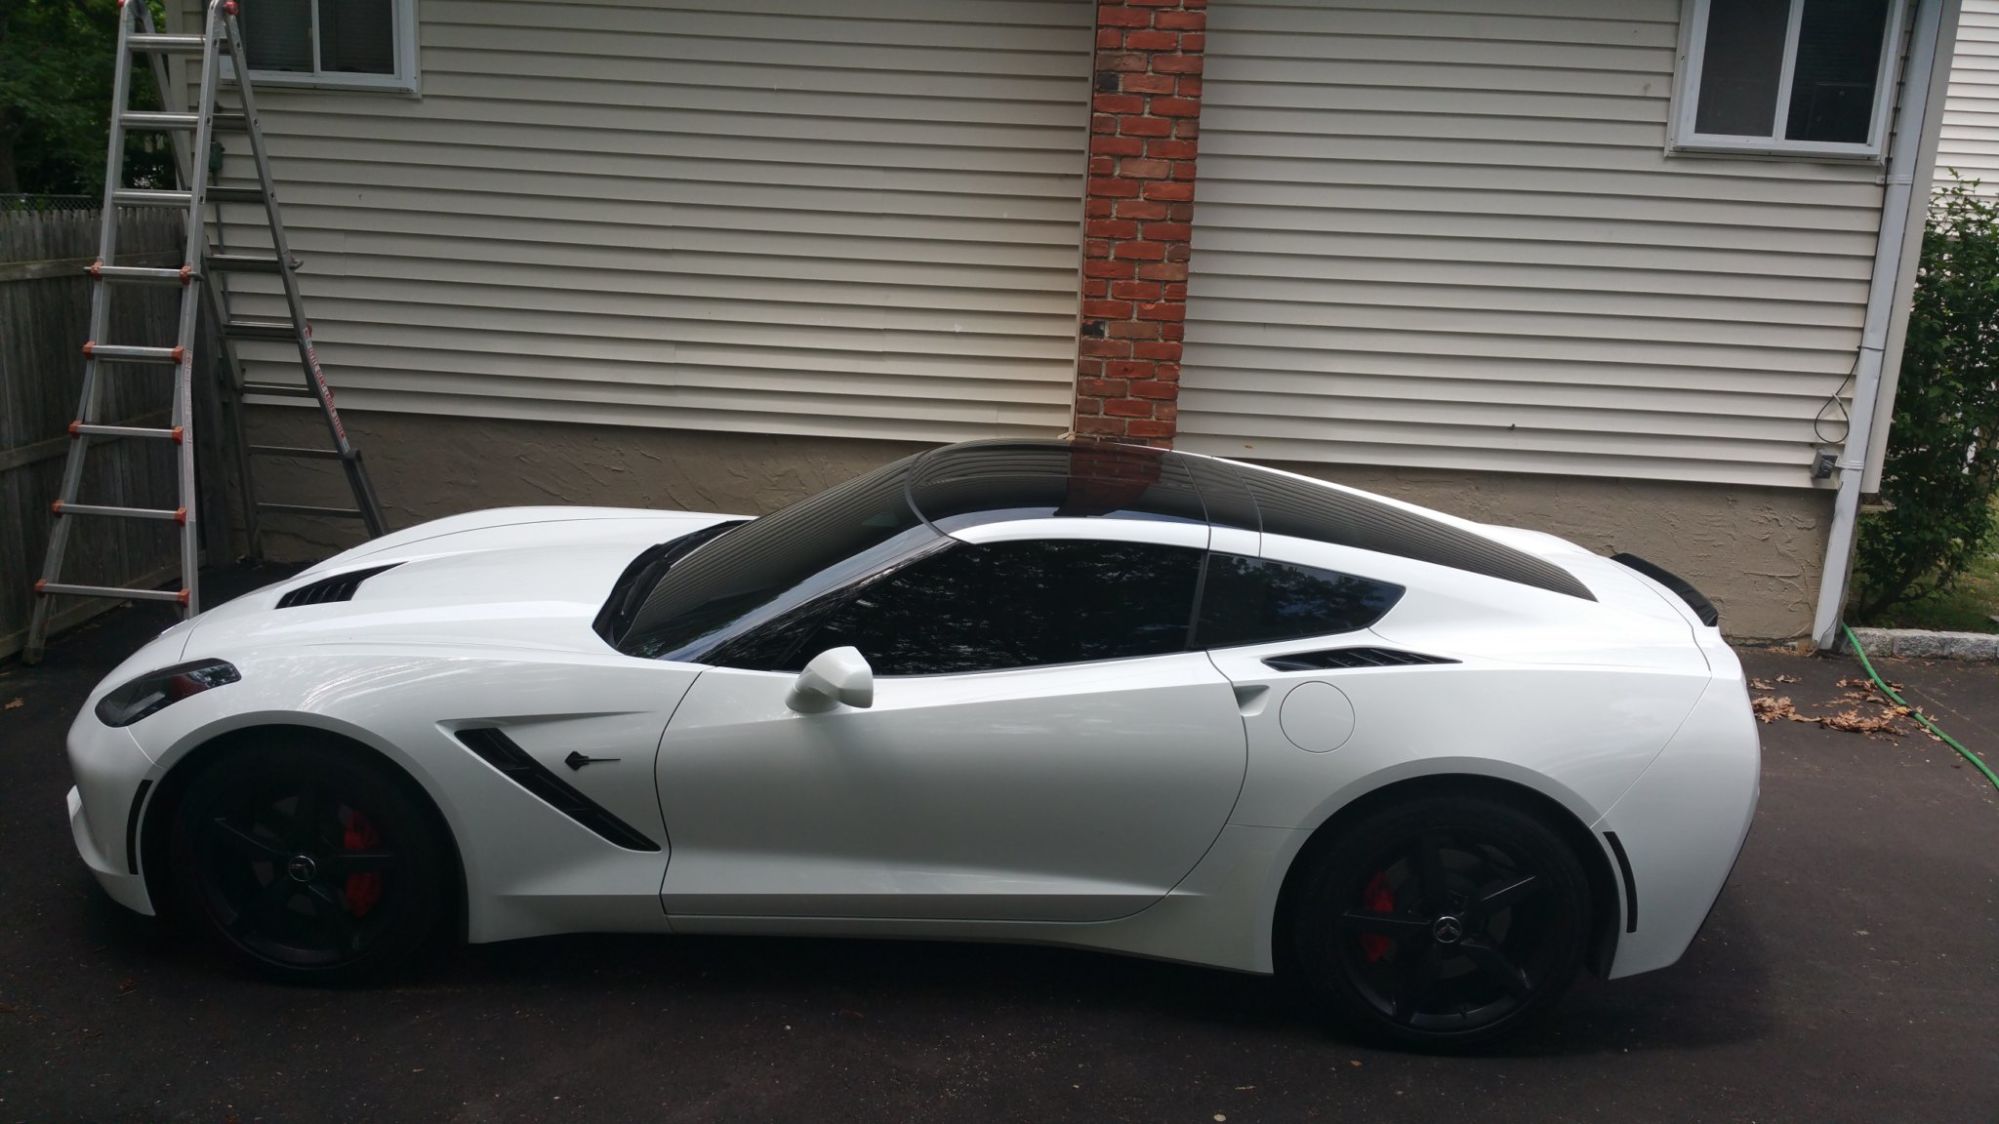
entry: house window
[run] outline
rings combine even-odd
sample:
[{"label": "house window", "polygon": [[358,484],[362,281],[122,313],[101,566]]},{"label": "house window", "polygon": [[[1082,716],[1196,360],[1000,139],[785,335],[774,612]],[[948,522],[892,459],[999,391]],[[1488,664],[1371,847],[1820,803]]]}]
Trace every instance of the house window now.
[{"label": "house window", "polygon": [[1879,158],[1883,153],[1893,99],[1899,40],[1906,0],[1686,0],[1671,147],[1683,150],[1830,157]]},{"label": "house window", "polygon": [[243,5],[240,18],[252,77],[258,84],[416,91],[416,39],[415,0],[257,0]]}]

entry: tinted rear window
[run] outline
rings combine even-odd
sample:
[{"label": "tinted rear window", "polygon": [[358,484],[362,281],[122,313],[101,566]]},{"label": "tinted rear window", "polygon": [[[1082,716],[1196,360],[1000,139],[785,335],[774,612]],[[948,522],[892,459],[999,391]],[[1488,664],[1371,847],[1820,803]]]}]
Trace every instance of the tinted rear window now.
[{"label": "tinted rear window", "polygon": [[1381,618],[1405,592],[1400,586],[1311,567],[1217,552],[1209,557],[1193,647],[1217,648],[1324,636],[1365,629]]}]

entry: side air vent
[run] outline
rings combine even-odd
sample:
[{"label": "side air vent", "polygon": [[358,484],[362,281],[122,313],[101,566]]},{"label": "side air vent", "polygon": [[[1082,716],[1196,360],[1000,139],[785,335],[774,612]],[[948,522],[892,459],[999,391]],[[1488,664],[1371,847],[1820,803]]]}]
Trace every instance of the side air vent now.
[{"label": "side air vent", "polygon": [[351,600],[361,583],[373,576],[395,567],[401,563],[390,564],[350,571],[321,579],[289,591],[280,598],[277,607],[281,609]]},{"label": "side air vent", "polygon": [[632,851],[656,852],[661,849],[658,844],[593,801],[547,769],[497,728],[474,728],[457,731],[457,738],[483,760],[535,796],[589,830],[615,845]]},{"label": "side air vent", "polygon": [[1294,671],[1375,668],[1420,665],[1453,664],[1461,662],[1453,659],[1381,648],[1357,647],[1267,657],[1263,662],[1275,671]]}]

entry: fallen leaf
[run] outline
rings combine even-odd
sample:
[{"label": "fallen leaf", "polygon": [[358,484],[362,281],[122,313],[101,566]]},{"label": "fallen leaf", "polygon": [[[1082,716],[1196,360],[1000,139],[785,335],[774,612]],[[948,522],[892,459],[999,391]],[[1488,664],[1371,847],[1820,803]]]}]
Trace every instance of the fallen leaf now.
[{"label": "fallen leaf", "polygon": [[1783,683],[1795,683],[1800,682],[1799,677],[1780,674],[1775,677],[1776,682]]},{"label": "fallen leaf", "polygon": [[1752,699],[1752,710],[1758,720],[1767,724],[1782,718],[1797,718],[1797,713],[1789,697],[1757,696]]},{"label": "fallen leaf", "polygon": [[1749,687],[1754,690],[1765,691],[1773,690],[1773,685],[1768,681],[1757,678],[1751,678],[1748,683]]},{"label": "fallen leaf", "polygon": [[135,990],[137,986],[136,980],[127,978],[120,981],[117,985],[117,989],[120,994],[128,994]]},{"label": "fallen leaf", "polygon": [[9,710],[13,710],[21,708],[25,705],[24,699],[20,697],[14,697],[7,702],[0,709]]}]

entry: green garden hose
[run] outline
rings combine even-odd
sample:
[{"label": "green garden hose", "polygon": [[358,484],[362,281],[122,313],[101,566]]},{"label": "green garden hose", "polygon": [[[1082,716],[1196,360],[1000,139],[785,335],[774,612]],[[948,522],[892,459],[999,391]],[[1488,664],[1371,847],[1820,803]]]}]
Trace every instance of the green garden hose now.
[{"label": "green garden hose", "polygon": [[1908,709],[1911,717],[1966,759],[1992,783],[1995,789],[1999,789],[1999,775],[1963,745],[1950,736],[1904,699],[1882,679],[1871,663],[1857,638],[1849,626],[1842,625],[1845,635],[1855,654],[1875,685],[1897,704]]}]

